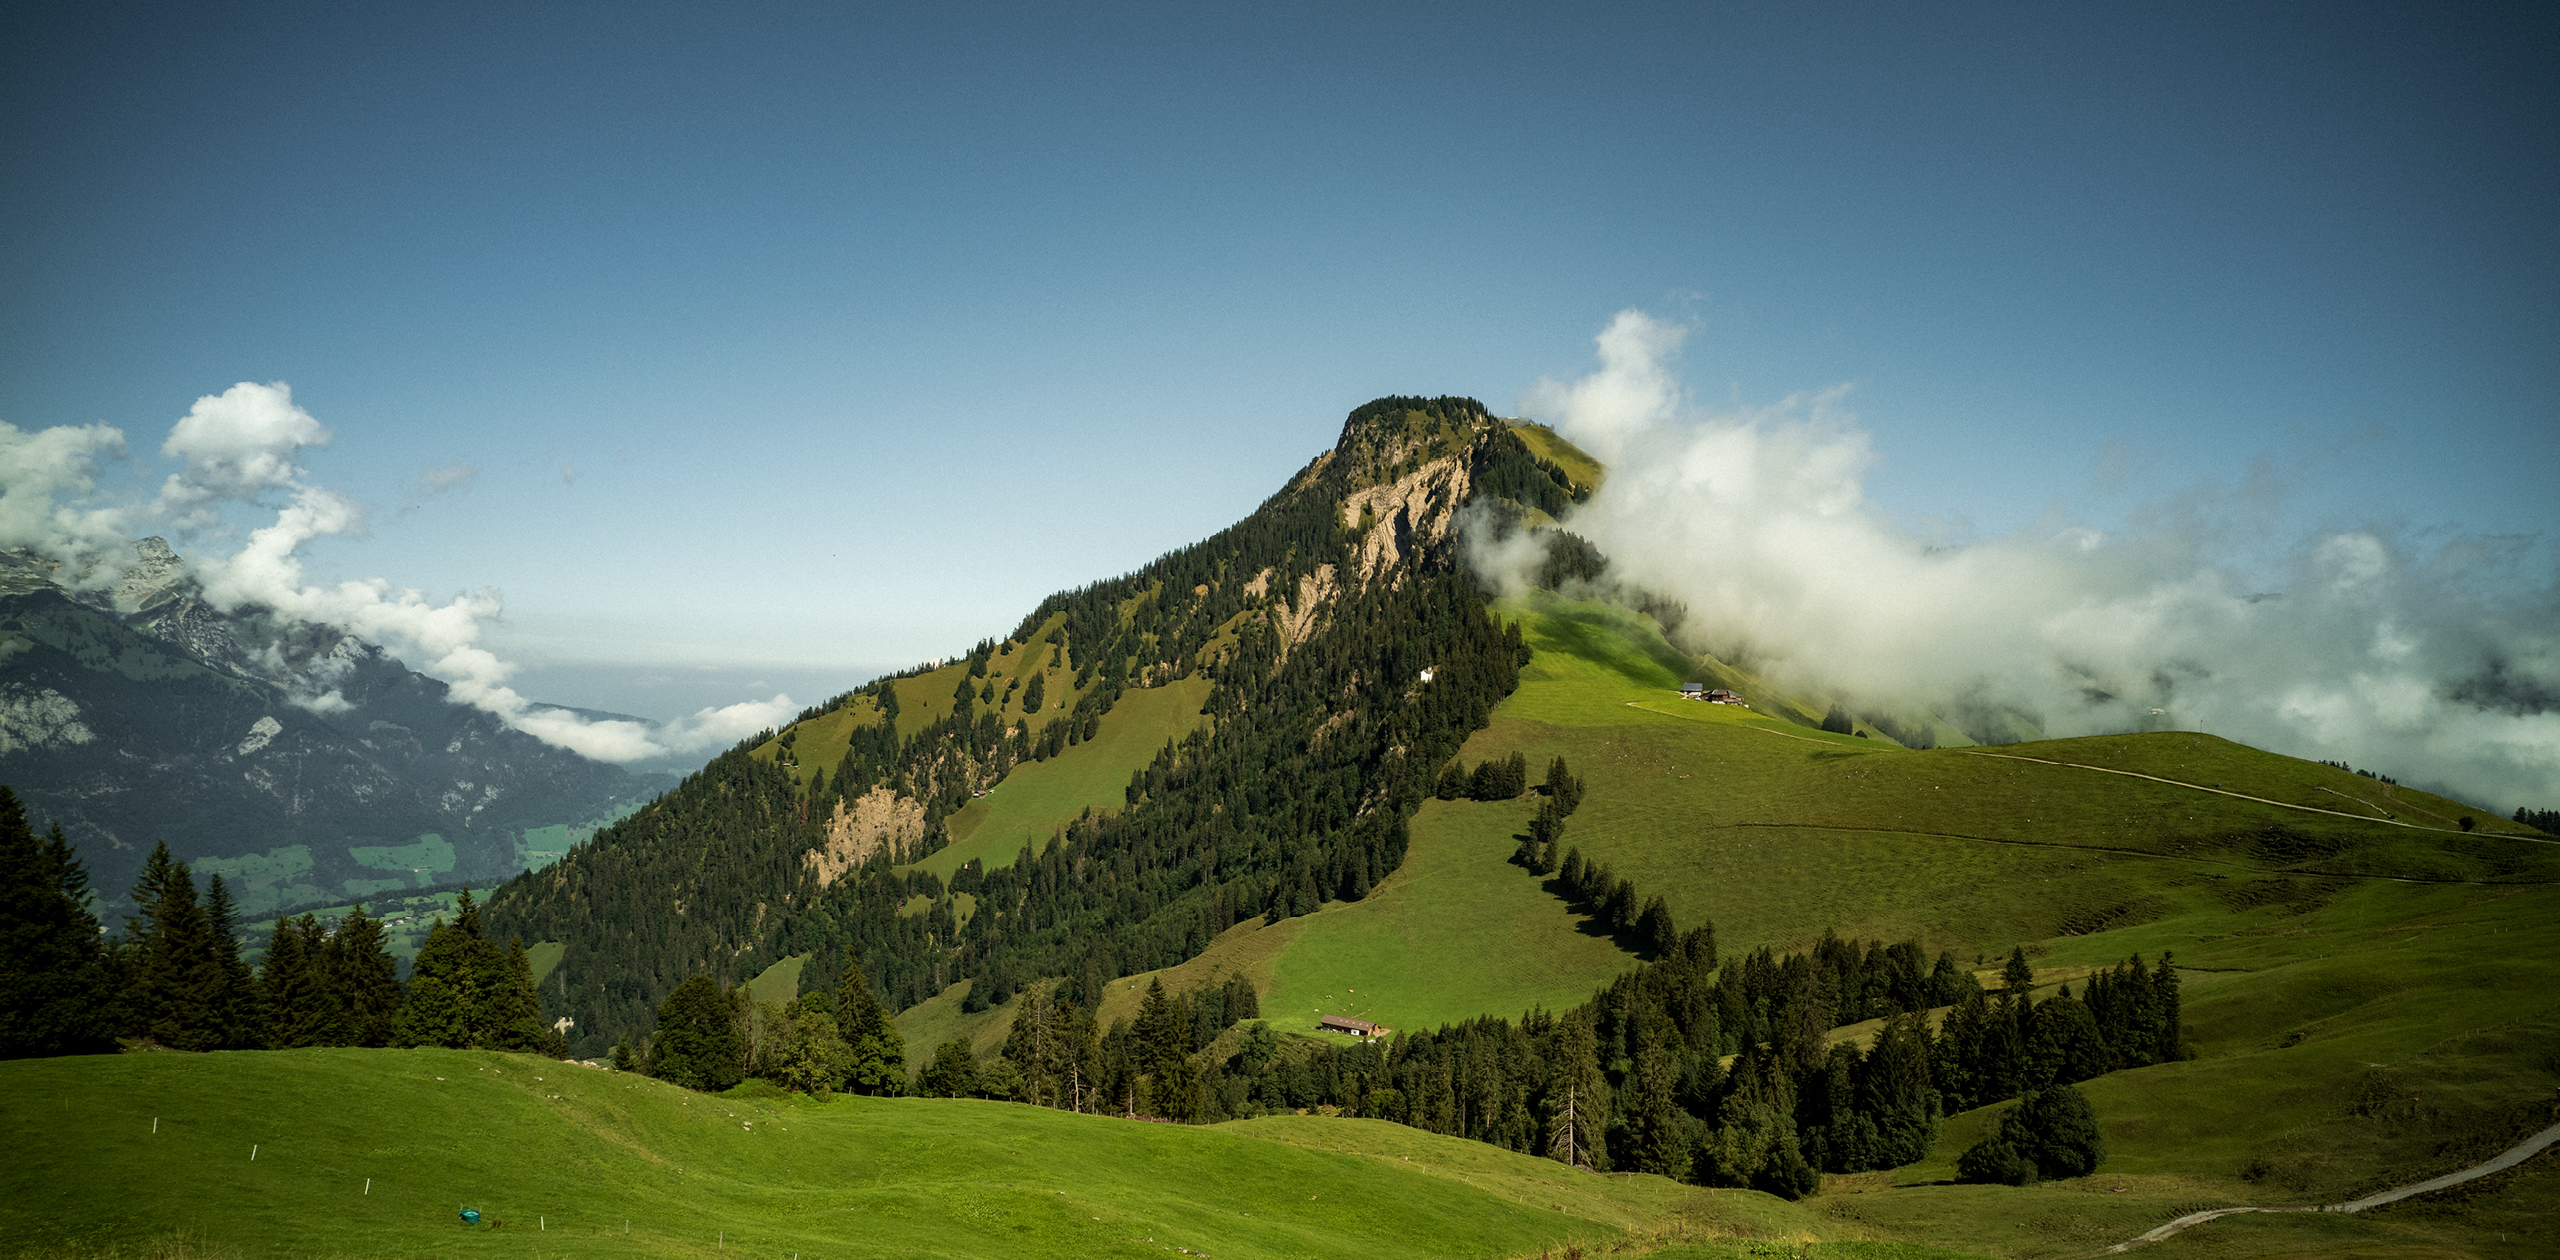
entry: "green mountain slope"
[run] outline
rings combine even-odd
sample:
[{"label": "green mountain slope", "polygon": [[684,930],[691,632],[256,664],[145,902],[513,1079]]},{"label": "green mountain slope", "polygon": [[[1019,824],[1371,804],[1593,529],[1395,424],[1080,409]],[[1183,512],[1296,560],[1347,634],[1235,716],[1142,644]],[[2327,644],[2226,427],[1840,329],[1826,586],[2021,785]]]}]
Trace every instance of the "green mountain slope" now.
[{"label": "green mountain slope", "polygon": [[691,972],[735,983],[792,954],[810,957],[804,985],[832,987],[850,947],[893,1009],[909,1009],[966,982],[969,1005],[997,1004],[1040,976],[1070,976],[1089,1003],[1108,979],[1183,961],[1242,919],[1306,914],[1329,900],[1358,900],[1403,863],[1409,817],[1429,792],[1431,774],[1513,686],[1522,651],[1485,612],[1479,586],[1459,568],[1456,525],[1471,504],[1560,512],[1573,500],[1568,478],[1470,400],[1386,398],[1354,411],[1336,442],[1244,522],[1124,576],[1051,596],[1002,641],[836,698],[768,737],[751,740],[549,870],[501,888],[488,905],[491,930],[563,946],[544,998],[575,1021],[574,1047],[588,1055],[649,1029],[657,1002]]}]

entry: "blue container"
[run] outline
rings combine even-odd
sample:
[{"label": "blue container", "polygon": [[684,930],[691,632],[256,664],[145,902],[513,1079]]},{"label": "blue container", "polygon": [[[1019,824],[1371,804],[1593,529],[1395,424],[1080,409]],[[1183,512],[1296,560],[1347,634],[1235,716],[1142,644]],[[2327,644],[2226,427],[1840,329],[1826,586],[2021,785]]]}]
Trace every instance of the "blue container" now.
[{"label": "blue container", "polygon": [[461,1220],[467,1225],[479,1223],[481,1216],[478,1210],[465,1208],[460,1213]]}]

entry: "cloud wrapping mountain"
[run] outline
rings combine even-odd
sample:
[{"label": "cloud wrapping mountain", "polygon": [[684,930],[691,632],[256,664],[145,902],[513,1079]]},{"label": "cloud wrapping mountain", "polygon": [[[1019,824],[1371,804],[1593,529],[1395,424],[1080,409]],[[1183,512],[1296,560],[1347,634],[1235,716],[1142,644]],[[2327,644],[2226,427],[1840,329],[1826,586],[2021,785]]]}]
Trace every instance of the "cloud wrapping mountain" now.
[{"label": "cloud wrapping mountain", "polygon": [[2378,527],[2320,532],[2290,545],[2275,580],[2243,580],[2230,514],[2246,506],[2199,490],[2153,511],[2145,524],[2116,535],[2063,523],[1972,542],[1926,538],[1891,524],[1866,497],[1862,481],[1877,459],[1872,439],[1845,408],[1846,387],[1790,396],[1767,408],[1713,411],[1694,404],[1673,371],[1685,330],[1628,310],[1599,335],[1599,369],[1569,384],[1542,379],[1519,403],[1610,466],[1608,481],[1568,522],[1611,557],[1617,578],[1687,602],[1686,639],[1794,685],[1839,693],[1870,709],[2005,704],[2036,714],[2051,735],[2169,727],[2200,729],[2303,757],[2346,761],[2502,809],[2560,802],[2560,599],[2540,540],[2429,536]]},{"label": "cloud wrapping mountain", "polygon": [[[303,449],[327,446],[332,433],[292,400],[289,385],[242,382],[220,394],[203,396],[174,425],[160,453],[185,462],[149,504],[94,503],[102,463],[125,456],[125,435],[110,426],[58,427],[27,433],[0,422],[0,546],[22,547],[62,564],[70,584],[92,589],[113,583],[133,557],[132,536],[146,522],[162,522],[191,540],[189,564],[207,603],[224,612],[260,607],[291,620],[336,627],[383,646],[449,686],[453,700],[487,711],[517,730],[598,760],[623,763],[707,750],[788,720],[796,709],[788,695],[712,708],[664,725],[593,719],[566,710],[538,706],[506,685],[516,669],[480,644],[482,628],[504,608],[495,592],[471,590],[440,601],[380,578],[317,582],[306,573],[300,553],[314,539],[363,532],[366,512],[354,500],[310,481],[298,458]],[[274,514],[228,553],[212,549],[224,539],[222,511],[234,503]],[[348,704],[323,671],[314,675],[296,702],[317,712],[335,712]],[[422,476],[422,495],[462,483],[477,470],[461,464]]]}]

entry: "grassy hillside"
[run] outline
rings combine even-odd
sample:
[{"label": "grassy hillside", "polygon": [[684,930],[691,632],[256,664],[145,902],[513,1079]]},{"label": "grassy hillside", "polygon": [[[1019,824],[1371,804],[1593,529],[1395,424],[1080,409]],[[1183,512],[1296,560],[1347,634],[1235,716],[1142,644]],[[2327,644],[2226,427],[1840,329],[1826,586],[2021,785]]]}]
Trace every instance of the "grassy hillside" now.
[{"label": "grassy hillside", "polygon": [[[1727,950],[1805,946],[1822,933],[1919,940],[1972,961],[2025,944],[2048,984],[2127,957],[2174,950],[2185,975],[2196,1061],[2113,1075],[2088,1085],[2117,1152],[2098,1187],[1990,1188],[1935,1185],[2001,1108],[1952,1119],[1933,1159],[1896,1173],[1842,1179],[1812,1210],[1904,1239],[2021,1256],[2083,1254],[2199,1206],[2331,1202],[2473,1162],[2548,1120],[2560,1066],[2560,1001],[2549,997],[2560,942],[2560,845],[2463,804],[2200,734],[2173,732],[1919,752],[1672,697],[1686,662],[1641,617],[1543,598],[1510,609],[1537,653],[1518,691],[1464,750],[1466,762],[1522,751],[1535,768],[1562,754],[1589,785],[1566,839],[1669,901],[1684,923],[1711,917]],[[1508,860],[1527,803],[1433,803],[1417,818],[1408,866],[1366,899],[1261,931],[1266,1013],[1289,1025],[1321,1008],[1404,1027],[1576,1002],[1633,958],[1588,935],[1568,907]],[[2532,1254],[2559,1239],[2560,1176],[2548,1158],[2468,1192],[2458,1213],[2423,1204],[2321,1223],[2218,1222],[2155,1253],[2254,1255],[2303,1249],[2461,1246],[2489,1254]]]},{"label": "grassy hillside", "polygon": [[[972,801],[946,822],[953,842],[917,864],[947,878],[969,860],[982,859],[992,865],[1010,864],[1026,844],[1044,841],[1087,808],[1116,811],[1125,805],[1125,790],[1134,772],[1144,769],[1166,741],[1182,737],[1204,721],[1200,711],[1209,694],[1209,680],[1196,676],[1158,687],[1129,689],[1101,720],[1095,736],[1044,762],[1026,763],[1012,770],[994,790]],[[1073,680],[1071,674],[1057,683],[1062,690]]]},{"label": "grassy hillside", "polygon": [[[1279,1121],[1220,1129],[1144,1124],[993,1103],[934,1100],[798,1100],[692,1094],[645,1079],[518,1056],[453,1051],[293,1051],[243,1054],[121,1056],[0,1063],[0,1123],[15,1151],[0,1179],[0,1253],[62,1256],[190,1234],[213,1254],[378,1255],[930,1255],[979,1257],[1190,1253],[1221,1257],[1526,1255],[1576,1242],[1747,1230],[1821,1237],[1822,1224],[1762,1196],[1713,1195],[1656,1178],[1605,1178],[1376,1122]],[[464,1205],[484,1214],[477,1228],[458,1222]]]}]

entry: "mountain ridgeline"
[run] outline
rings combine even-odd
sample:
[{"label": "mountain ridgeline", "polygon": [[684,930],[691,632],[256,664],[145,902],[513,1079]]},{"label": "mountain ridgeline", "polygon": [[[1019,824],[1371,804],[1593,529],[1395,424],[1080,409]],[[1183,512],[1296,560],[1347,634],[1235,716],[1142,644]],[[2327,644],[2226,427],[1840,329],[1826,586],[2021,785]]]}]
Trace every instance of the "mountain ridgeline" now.
[{"label": "mountain ridgeline", "polygon": [[[803,988],[831,988],[850,948],[894,1011],[968,980],[971,1008],[1002,1002],[1036,978],[1060,976],[1089,1007],[1110,979],[1181,962],[1241,919],[1305,914],[1324,901],[1360,898],[1404,860],[1407,816],[1433,791],[1433,777],[1514,686],[1527,650],[1488,613],[1479,585],[1459,568],[1455,530],[1460,510],[1479,501],[1559,513],[1573,500],[1573,483],[1471,399],[1382,398],[1351,413],[1338,442],[1239,524],[1125,575],[1049,597],[1005,641],[981,643],[966,659],[880,680],[804,713],[793,729],[744,742],[555,866],[511,881],[490,899],[490,931],[564,945],[543,992],[550,1013],[574,1019],[573,1047],[587,1054],[651,1030],[659,1003],[690,974],[734,983],[789,955],[808,955]],[[1129,692],[1206,682],[1203,718],[1130,777],[1119,810],[1085,810],[1044,840],[940,876],[915,864],[949,842],[948,819],[1015,770],[1089,741]],[[811,755],[820,727],[839,731],[840,755]]]},{"label": "mountain ridgeline", "polygon": [[301,621],[250,605],[226,611],[211,606],[185,564],[158,538],[146,539],[112,586],[96,588],[27,551],[0,549],[0,778],[21,794],[34,816],[59,823],[92,876],[110,920],[136,908],[125,898],[157,844],[204,876],[225,873],[245,915],[338,903],[436,883],[500,880],[526,867],[521,837],[529,829],[587,824],[643,798],[661,782],[547,744],[478,709],[453,702],[447,688],[343,628]]}]

